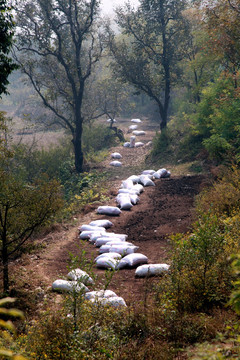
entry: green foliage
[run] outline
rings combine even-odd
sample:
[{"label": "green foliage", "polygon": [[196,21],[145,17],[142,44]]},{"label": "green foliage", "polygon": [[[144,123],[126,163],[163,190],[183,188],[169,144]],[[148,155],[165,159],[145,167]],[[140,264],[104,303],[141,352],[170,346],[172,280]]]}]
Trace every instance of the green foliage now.
[{"label": "green foliage", "polygon": [[90,153],[94,153],[97,152],[101,150],[110,148],[112,146],[116,145],[116,139],[112,130],[108,127],[104,125],[94,125],[90,127],[88,126],[84,126],[83,135],[83,146],[84,152],[87,157]]},{"label": "green foliage", "polygon": [[226,241],[220,220],[210,212],[205,214],[200,215],[198,221],[194,224],[193,233],[185,236],[179,235],[172,237],[173,243],[173,254],[171,270],[171,283],[174,299],[176,306],[179,311],[197,311],[208,308],[217,303],[226,303],[231,287],[231,282],[232,276],[229,261],[230,254],[237,248],[237,244]]},{"label": "green foliage", "polygon": [[[24,360],[26,360],[26,358],[19,354],[17,354],[9,349],[9,348],[13,343],[13,339],[11,335],[11,333],[16,333],[16,330],[14,325],[11,319],[16,319],[18,318],[23,319],[24,317],[22,312],[17,309],[13,308],[7,308],[6,306],[15,302],[15,299],[11,298],[4,298],[0,300],[0,329],[1,327],[0,334],[0,359]],[[8,348],[6,348],[5,344],[9,343],[7,344],[9,344]]]},{"label": "green foliage", "polygon": [[240,312],[240,282],[239,278],[240,272],[240,255],[238,254],[234,256],[233,257],[233,262],[232,264],[233,270],[237,278],[237,280],[235,280],[233,284],[234,286],[234,290],[231,295],[231,297],[229,303],[234,309],[239,316]]},{"label": "green foliage", "polygon": [[223,74],[216,82],[210,84],[203,90],[202,99],[197,109],[197,113],[195,117],[195,126],[194,131],[202,140],[203,145],[209,153],[210,157],[218,161],[222,161],[228,156],[239,156],[240,146],[239,140],[240,118],[240,107],[239,90],[235,88],[231,78]]},{"label": "green foliage", "polygon": [[13,31],[14,25],[12,17],[11,8],[6,0],[1,0],[0,7],[0,31],[1,35],[0,44],[0,98],[2,93],[7,93],[7,85],[9,84],[8,79],[9,74],[15,69],[17,68],[17,65],[13,63],[12,59],[8,55],[11,49],[13,40]]}]

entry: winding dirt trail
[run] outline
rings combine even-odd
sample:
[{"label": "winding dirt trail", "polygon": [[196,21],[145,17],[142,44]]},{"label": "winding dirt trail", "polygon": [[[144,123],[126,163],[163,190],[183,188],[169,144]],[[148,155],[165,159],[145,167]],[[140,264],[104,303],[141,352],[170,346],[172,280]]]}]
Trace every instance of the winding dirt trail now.
[{"label": "winding dirt trail", "polygon": [[[204,180],[204,176],[176,176],[172,175],[170,179],[155,180],[156,187],[148,187],[140,197],[140,203],[129,211],[123,211],[119,217],[98,216],[95,210],[99,204],[86,208],[85,214],[79,215],[74,225],[70,225],[63,229],[62,227],[50,233],[44,238],[39,240],[42,247],[36,254],[23,256],[12,269],[24,289],[28,290],[34,294],[38,305],[38,310],[42,309],[44,299],[48,302],[58,303],[62,297],[51,291],[51,284],[55,280],[66,276],[70,257],[69,253],[76,257],[84,250],[89,261],[97,256],[97,249],[87,242],[80,242],[78,238],[78,226],[88,223],[92,220],[103,218],[108,218],[115,224],[111,231],[124,233],[128,234],[128,241],[132,242],[139,247],[139,251],[149,257],[149,263],[161,263],[168,262],[168,251],[170,250],[169,235],[175,233],[189,231],[193,218],[194,197],[199,191]],[[115,197],[122,180],[145,169],[144,160],[150,149],[151,144],[140,148],[133,149],[120,147],[112,149],[121,153],[123,157],[123,167],[112,169],[109,164],[110,158],[98,166],[99,171],[108,170],[111,178],[107,185],[110,198],[109,205],[115,205]],[[125,299],[128,305],[141,299],[144,290],[145,280],[134,278],[135,269],[127,270],[123,269],[114,275],[110,288]],[[146,135],[136,140],[147,143],[152,139],[157,129],[145,123],[140,129],[146,131]],[[99,276],[99,284],[104,280],[104,270],[100,270],[93,267],[93,271]],[[122,126],[125,130],[130,124],[123,122]],[[130,138],[130,134],[126,134],[126,138]]]}]

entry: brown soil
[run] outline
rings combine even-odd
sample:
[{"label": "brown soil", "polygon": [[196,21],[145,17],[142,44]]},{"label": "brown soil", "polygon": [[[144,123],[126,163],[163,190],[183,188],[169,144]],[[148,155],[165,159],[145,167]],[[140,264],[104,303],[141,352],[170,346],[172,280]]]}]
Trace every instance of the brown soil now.
[{"label": "brown soil", "polygon": [[[194,197],[198,192],[204,179],[203,175],[176,177],[174,175],[170,179],[157,180],[154,187],[147,187],[140,197],[140,203],[129,211],[123,211],[119,217],[109,217],[97,215],[95,209],[98,205],[86,207],[86,211],[76,219],[76,225],[72,225],[53,231],[39,241],[43,246],[36,254],[24,256],[12,267],[12,271],[23,289],[29,290],[36,298],[39,310],[42,308],[43,299],[57,303],[61,300],[61,296],[51,292],[51,285],[54,280],[65,277],[68,271],[69,254],[78,255],[84,250],[89,261],[98,255],[98,250],[86,241],[81,243],[78,237],[78,226],[88,223],[93,219],[108,218],[113,222],[114,226],[111,231],[128,234],[128,240],[139,246],[139,251],[149,257],[149,263],[168,263],[170,247],[169,238],[170,233],[187,232],[190,228],[193,218]],[[142,148],[134,149],[119,147],[111,150],[120,152],[123,156],[123,167],[118,169],[110,169],[108,160],[98,168],[107,169],[111,172],[111,181],[107,184],[112,197],[108,204],[114,205],[114,197],[120,185],[121,180],[132,174],[143,166],[143,159],[149,151],[149,145]],[[116,273],[109,288],[125,299],[128,305],[143,298],[145,279],[135,279],[135,269],[125,269]],[[155,132],[151,129],[144,128],[147,132],[146,136],[136,140],[147,142],[152,138]],[[93,265],[93,271],[99,276],[98,287],[104,278],[104,270],[97,269]]]}]

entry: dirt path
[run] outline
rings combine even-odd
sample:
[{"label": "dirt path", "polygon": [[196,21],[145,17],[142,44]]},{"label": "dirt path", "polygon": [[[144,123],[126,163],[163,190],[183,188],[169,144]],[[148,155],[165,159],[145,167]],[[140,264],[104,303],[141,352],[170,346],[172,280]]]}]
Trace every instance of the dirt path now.
[{"label": "dirt path", "polygon": [[[129,211],[123,211],[119,217],[109,217],[97,215],[94,209],[77,219],[76,225],[50,233],[41,242],[44,246],[37,254],[25,256],[18,261],[18,265],[13,270],[25,289],[33,292],[41,309],[43,298],[51,301],[58,302],[62,296],[51,292],[51,285],[54,280],[65,277],[68,271],[67,267],[69,263],[69,252],[75,256],[85,251],[86,257],[89,261],[97,256],[97,249],[87,242],[79,242],[77,226],[88,223],[93,219],[108,218],[113,222],[114,226],[111,231],[128,234],[128,241],[132,242],[139,247],[139,251],[149,257],[149,263],[161,263],[168,262],[168,252],[170,248],[168,239],[170,233],[185,232],[189,230],[193,217],[192,213],[194,197],[199,191],[202,181],[204,180],[203,176],[191,176],[177,177],[173,174],[172,178],[156,180],[156,186],[146,188],[140,199],[140,203]],[[149,150],[149,145],[142,148],[134,149],[120,147],[113,150],[121,152],[123,159],[123,167],[116,169],[110,168],[108,159],[98,169],[109,169],[112,179],[108,184],[111,199],[108,204],[115,205],[114,198],[121,183],[121,180],[139,171],[143,164],[144,159]],[[116,291],[118,295],[123,297],[129,305],[133,302],[141,299],[145,282],[141,279],[134,279],[135,269],[130,270],[122,270],[116,273],[109,289]],[[146,136],[138,140],[146,143],[151,140],[155,131],[146,127]],[[104,271],[93,267],[93,271],[99,276],[99,283],[104,279]]]}]

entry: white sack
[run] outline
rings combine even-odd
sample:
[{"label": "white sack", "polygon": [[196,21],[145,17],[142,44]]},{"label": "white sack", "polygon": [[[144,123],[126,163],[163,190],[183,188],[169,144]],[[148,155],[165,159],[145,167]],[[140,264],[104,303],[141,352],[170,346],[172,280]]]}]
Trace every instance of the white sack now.
[{"label": "white sack", "polygon": [[115,160],[115,161],[110,162],[110,165],[116,167],[121,167],[122,165],[123,164],[119,161]]},{"label": "white sack", "polygon": [[135,272],[135,276],[138,277],[158,276],[168,272],[170,265],[164,264],[151,264],[147,265],[142,265],[137,268]]},{"label": "white sack", "polygon": [[125,147],[130,147],[130,142],[126,142],[122,145]]},{"label": "white sack", "polygon": [[103,220],[95,220],[89,223],[91,224],[88,225],[93,226],[101,227],[108,228],[113,226],[113,223],[110,221],[106,219],[101,219]]},{"label": "white sack", "polygon": [[160,179],[161,177],[160,173],[156,172],[153,174],[153,177],[156,179]]},{"label": "white sack", "polygon": [[113,253],[115,252],[109,253],[109,252],[107,253],[103,253],[97,256],[94,261],[96,262],[99,259],[105,257],[111,258],[119,260],[122,258],[120,254],[118,253]]},{"label": "white sack", "polygon": [[117,265],[119,261],[118,259],[114,258],[105,257],[101,257],[96,261],[96,265],[98,268],[109,269],[115,270]]},{"label": "white sack", "polygon": [[99,234],[103,235],[104,234],[106,230],[104,229],[105,231],[100,232],[96,231],[86,230],[87,231],[82,231],[80,235],[79,234],[79,238],[83,240],[90,239],[91,235],[95,234]]},{"label": "white sack", "polygon": [[129,195],[131,202],[133,205],[137,205],[137,204],[140,200],[139,196],[135,194],[131,194],[131,192]]},{"label": "white sack", "polygon": [[[102,298],[98,299],[98,303],[99,301],[101,305],[107,305],[115,307],[127,307],[127,306],[123,298],[121,297],[115,296],[117,297]],[[91,298],[91,302],[95,303],[97,301],[92,299]]]},{"label": "white sack", "polygon": [[130,127],[129,125],[129,130],[136,130],[138,127],[138,125],[131,125]]},{"label": "white sack", "polygon": [[110,242],[121,243],[126,242],[124,238],[117,237],[115,236],[107,237],[101,236],[103,237],[99,237],[95,242],[95,246],[97,247],[101,247],[101,246],[106,244]]},{"label": "white sack", "polygon": [[133,253],[126,256],[120,260],[117,266],[117,269],[121,269],[127,267],[135,267],[136,265],[145,264],[149,261],[148,260],[147,256],[144,255],[140,253]]},{"label": "white sack", "polygon": [[69,280],[78,281],[82,282],[85,285],[93,284],[94,282],[92,278],[86,272],[78,268],[71,271],[67,274],[67,276]]},{"label": "white sack", "polygon": [[131,119],[131,122],[136,123],[140,123],[143,122],[139,119]]},{"label": "white sack", "polygon": [[164,177],[163,178],[167,175],[167,170],[164,168],[162,168],[156,171],[159,173],[160,177]]},{"label": "white sack", "polygon": [[117,296],[116,293],[110,290],[101,290],[97,291],[93,291],[85,293],[85,298],[88,300],[102,298],[116,297]]},{"label": "white sack", "polygon": [[146,134],[145,131],[142,131],[134,130],[132,133],[137,136],[142,136]]},{"label": "white sack", "polygon": [[121,210],[117,207],[109,206],[99,206],[97,210],[97,213],[100,214],[116,216],[121,214]]},{"label": "white sack", "polygon": [[116,252],[122,255],[123,256],[125,256],[132,253],[137,252],[137,249],[138,251],[139,247],[133,245],[117,244],[115,245],[111,245],[109,252]]},{"label": "white sack", "polygon": [[121,184],[122,188],[127,189],[132,189],[134,185],[132,180],[131,179],[127,179],[123,181],[122,182],[122,186]]},{"label": "white sack", "polygon": [[106,121],[110,123],[111,122],[115,123],[117,121],[114,119],[109,119]]},{"label": "white sack", "polygon": [[155,186],[154,182],[147,176],[149,175],[141,175],[140,178],[141,184],[146,187],[147,186]]},{"label": "white sack", "polygon": [[143,142],[136,142],[135,144],[135,148],[141,147],[145,145],[144,144]]},{"label": "white sack", "polygon": [[117,240],[125,241],[126,240],[128,236],[127,234],[122,234],[116,233],[110,232],[112,233],[105,232],[101,237]]},{"label": "white sack", "polygon": [[131,136],[130,139],[130,148],[134,148],[135,146],[135,140],[136,140],[135,136]]},{"label": "white sack", "polygon": [[140,179],[140,177],[136,175],[133,175],[129,177],[125,180],[127,181],[130,180],[134,183],[132,184],[136,184],[139,183]]},{"label": "white sack", "polygon": [[[103,245],[99,248],[99,253],[101,254],[110,252],[114,252],[118,253],[122,255],[122,252],[116,251],[113,250],[113,247],[118,247],[120,246],[122,248],[134,247],[135,246],[131,243],[125,242],[127,243],[123,242],[117,240],[115,241],[111,241]],[[111,249],[112,251],[109,250]],[[126,255],[125,253],[124,255]],[[123,245],[124,244],[124,247]]]},{"label": "white sack", "polygon": [[116,196],[116,201],[120,207],[121,210],[130,210],[132,208],[133,204],[132,205],[131,200],[129,194],[118,194],[117,198]]},{"label": "white sack", "polygon": [[97,239],[103,236],[103,233],[95,232],[91,234],[88,240],[89,240],[90,243],[93,244],[95,243]]},{"label": "white sack", "polygon": [[52,285],[52,289],[55,291],[64,292],[71,292],[75,291],[79,293],[80,292],[86,292],[90,290],[83,284],[76,281],[70,281],[58,279],[59,280],[54,281]]},{"label": "white sack", "polygon": [[131,188],[133,189],[127,189],[123,188],[118,190],[118,194],[127,194],[132,195],[130,194],[134,195],[138,195],[141,193],[136,189]]},{"label": "white sack", "polygon": [[83,231],[93,231],[104,232],[106,231],[104,227],[96,226],[89,225],[85,224],[84,224],[77,229],[82,232]]},{"label": "white sack", "polygon": [[145,170],[140,174],[143,175],[153,175],[155,172],[155,170]]},{"label": "white sack", "polygon": [[133,186],[133,190],[135,190],[135,189],[140,193],[142,193],[144,191],[144,187],[140,184],[137,184]]},{"label": "white sack", "polygon": [[115,152],[111,154],[111,158],[116,159],[121,159],[122,157],[120,153]]}]

